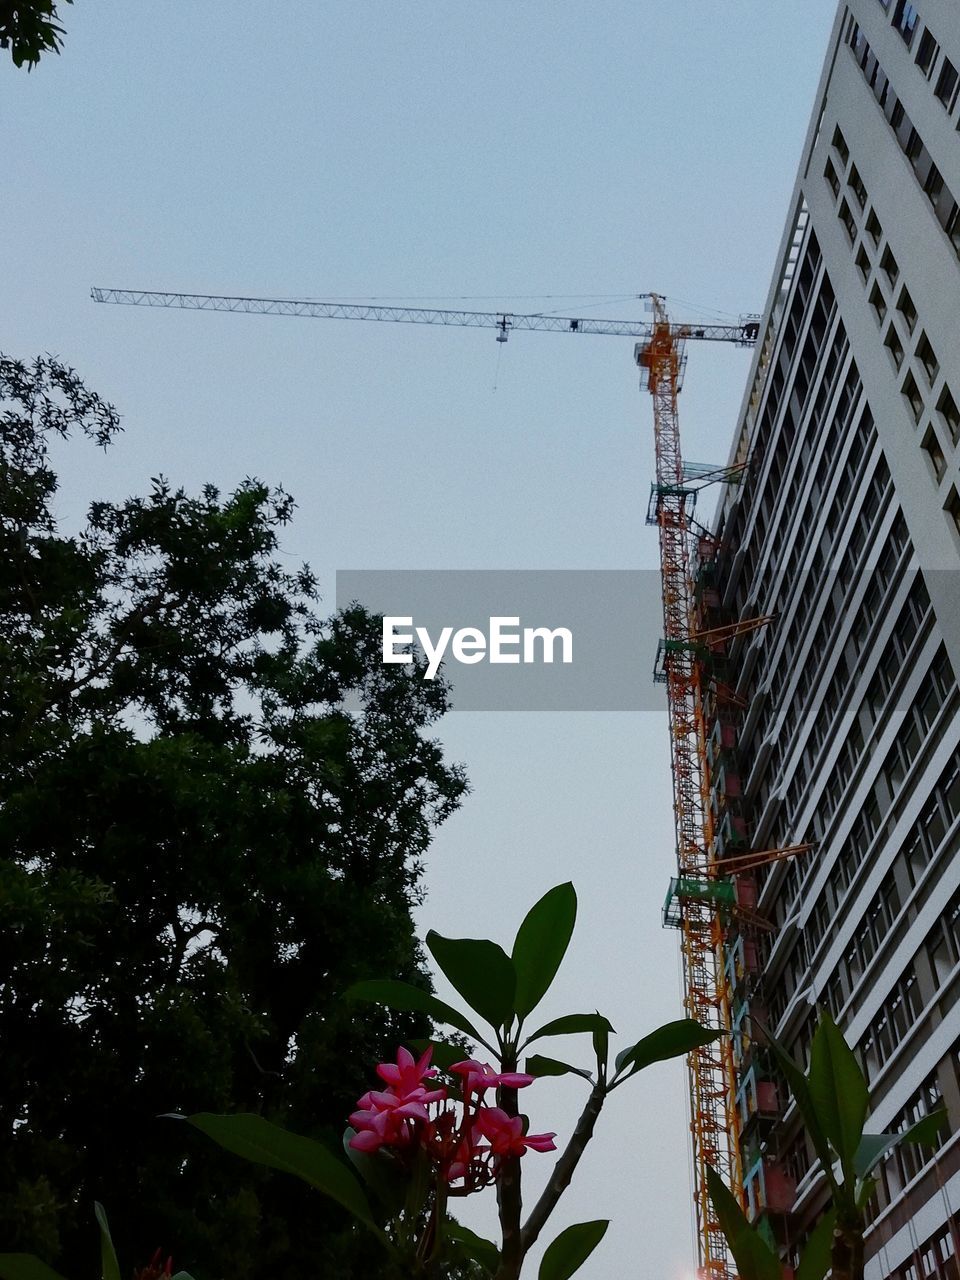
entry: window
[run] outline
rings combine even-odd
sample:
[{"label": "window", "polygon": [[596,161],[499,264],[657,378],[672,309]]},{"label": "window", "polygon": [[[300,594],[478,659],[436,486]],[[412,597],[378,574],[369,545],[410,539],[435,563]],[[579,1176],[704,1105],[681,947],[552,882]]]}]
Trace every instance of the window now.
[{"label": "window", "polygon": [[938,988],[943,986],[947,978],[960,959],[960,893],[955,893],[944,909],[939,919],[933,926],[926,940],[926,948]]},{"label": "window", "polygon": [[892,321],[888,328],[884,343],[892,359],[896,369],[899,369],[902,363],[904,355],[904,349],[894,324]]},{"label": "window", "polygon": [[928,382],[932,385],[935,381],[939,371],[939,363],[931,345],[925,333],[922,333],[916,349],[917,357],[924,369]]},{"label": "window", "polygon": [[[916,1177],[934,1156],[934,1152],[917,1144],[903,1144],[885,1155],[878,1168],[879,1178],[884,1188],[888,1203],[900,1195],[905,1186]],[[933,1071],[888,1126],[892,1132],[902,1132],[943,1107],[943,1098],[936,1071]],[[927,1271],[927,1277],[939,1277],[948,1273]],[[941,1146],[947,1135],[941,1132],[935,1145]],[[901,1272],[897,1272],[890,1280],[900,1280]],[[950,1254],[940,1254],[946,1258]]]},{"label": "window", "polygon": [[871,266],[869,257],[862,243],[856,257],[856,265],[865,284],[870,272]]},{"label": "window", "polygon": [[912,127],[911,128],[904,146],[904,151],[907,157],[916,168],[919,159],[924,148],[921,137],[916,129]]},{"label": "window", "polygon": [[919,14],[914,5],[904,0],[897,0],[892,23],[894,27],[900,34],[909,48],[912,43],[919,19]]},{"label": "window", "polygon": [[882,323],[886,315],[887,309],[887,305],[881,290],[879,284],[875,283],[871,292],[869,302],[875,313],[878,323]]},{"label": "window", "polygon": [[888,280],[891,287],[895,285],[899,274],[899,270],[897,262],[889,246],[887,246],[882,256],[880,264]]},{"label": "window", "polygon": [[956,68],[949,59],[945,57],[934,91],[936,97],[948,112],[952,111],[957,95],[958,73]]},{"label": "window", "polygon": [[851,169],[848,184],[852,190],[859,206],[862,211],[864,209],[867,201],[867,192],[855,164]]},{"label": "window", "polygon": [[918,423],[923,412],[924,404],[923,399],[912,373],[908,373],[902,387],[902,393],[908,404],[915,422]]},{"label": "window", "polygon": [[832,144],[838,155],[844,168],[849,160],[849,150],[843,134],[838,125],[835,129],[832,141]]},{"label": "window", "polygon": [[929,28],[925,28],[919,43],[915,61],[923,73],[929,77],[938,51],[938,45]]},{"label": "window", "polygon": [[960,412],[949,388],[945,386],[937,404],[937,410],[943,422],[950,434],[951,439],[955,445],[960,437]]},{"label": "window", "polygon": [[840,186],[840,182],[833,165],[832,161],[828,158],[824,171],[824,176],[829,186],[833,193],[834,197],[838,197]]},{"label": "window", "polygon": [[856,237],[856,225],[851,211],[846,201],[847,200],[843,200],[840,205],[838,217],[839,216],[846,230],[851,243],[852,244]]},{"label": "window", "polygon": [[897,308],[903,318],[909,333],[912,334],[916,325],[917,319],[917,311],[908,290],[904,287],[901,291],[897,304]]},{"label": "window", "polygon": [[960,205],[955,199],[944,221],[944,228],[956,252],[960,257]]},{"label": "window", "polygon": [[866,223],[866,229],[875,246],[878,246],[883,233],[881,225],[876,215],[875,211],[871,210]]},{"label": "window", "polygon": [[874,1018],[860,1044],[861,1051],[867,1070],[868,1078],[872,1079],[889,1058],[897,1051],[914,1026],[921,1007],[915,970],[912,965],[900,979]]},{"label": "window", "polygon": [[951,520],[959,536],[960,534],[960,495],[958,495],[956,488],[951,488],[945,507],[947,514]]},{"label": "window", "polygon": [[922,447],[927,456],[930,465],[937,483],[943,478],[946,470],[946,459],[935,431],[932,426],[927,430],[922,443]]},{"label": "window", "polygon": [[944,189],[944,182],[941,173],[935,164],[931,164],[930,168],[924,181],[923,186],[924,191],[932,203],[936,205]]},{"label": "window", "polygon": [[904,859],[911,885],[919,884],[925,870],[939,853],[950,827],[960,813],[960,754],[956,754],[947,765],[902,847],[900,856]]}]

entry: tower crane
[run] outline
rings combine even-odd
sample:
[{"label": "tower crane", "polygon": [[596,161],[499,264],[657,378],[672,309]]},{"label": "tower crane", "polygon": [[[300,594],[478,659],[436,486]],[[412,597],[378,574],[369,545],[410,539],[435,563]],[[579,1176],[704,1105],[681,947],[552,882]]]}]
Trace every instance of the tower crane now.
[{"label": "tower crane", "polygon": [[[192,310],[218,311],[317,318],[345,319],[468,327],[495,328],[498,342],[506,342],[513,330],[527,330],[650,338],[654,328],[653,323],[580,317],[563,317],[547,313],[522,314],[433,309],[306,300],[209,295],[93,287],[90,294],[95,302]],[[677,343],[687,338],[731,342],[748,348],[755,344],[759,330],[758,317],[744,315],[737,324],[671,324],[668,329]]]},{"label": "tower crane", "polygon": [[741,888],[753,870],[769,862],[807,851],[809,845],[769,851],[750,850],[744,841],[722,839],[715,802],[713,739],[725,705],[737,706],[737,694],[723,682],[719,660],[726,646],[740,633],[771,621],[768,617],[725,623],[706,607],[699,581],[714,549],[709,532],[696,522],[693,514],[698,488],[713,481],[736,483],[743,466],[691,469],[682,459],[677,405],[689,340],[719,341],[750,348],[759,340],[759,317],[748,314],[732,325],[672,322],[659,295],[650,295],[653,319],[637,321],[395,306],[122,289],[94,288],[90,294],[96,302],[179,309],[492,328],[502,344],[515,329],[637,338],[634,356],[653,401],[656,472],[647,519],[659,529],[664,632],[654,675],[667,689],[678,875],[672,880],[663,919],[680,931],[687,1015],[725,1035],[689,1056],[688,1071],[700,1280],[734,1280],[735,1269],[707,1193],[707,1168],[717,1169],[741,1204],[747,1207],[741,1146],[742,1115],[738,1099],[738,1062],[734,1047],[729,945],[731,932],[765,926]]}]

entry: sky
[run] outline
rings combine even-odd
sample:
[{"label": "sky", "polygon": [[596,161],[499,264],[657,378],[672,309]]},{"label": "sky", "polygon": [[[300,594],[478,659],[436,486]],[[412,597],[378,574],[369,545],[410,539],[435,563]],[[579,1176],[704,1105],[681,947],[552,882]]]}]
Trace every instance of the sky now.
[{"label": "sky", "polygon": [[[121,410],[126,432],[106,455],[79,444],[61,452],[63,520],[78,523],[89,501],[143,493],[158,473],[193,490],[209,480],[227,491],[252,474],[290,490],[300,506],[283,539],[284,557],[312,563],[331,609],[337,569],[655,569],[656,532],[643,524],[653,460],[650,399],[638,393],[631,339],[520,332],[498,345],[491,331],[102,307],[88,300],[91,285],[538,312],[644,318],[639,292],[664,293],[675,319],[733,318],[763,308],[833,16],[834,0],[627,0],[396,4],[386,0],[148,5],[81,0],[64,12],[66,47],[29,75],[0,66],[5,181],[1,196],[0,349],[17,356],[55,352]],[[491,936],[508,946],[528,906],[553,884],[572,878],[580,895],[579,927],[544,1016],[600,1008],[618,1029],[620,1047],[681,1012],[677,939],[658,922],[674,858],[666,713],[451,712],[438,728],[450,758],[465,762],[473,792],[439,833],[428,861],[420,925],[451,936]],[[547,1237],[570,1222],[609,1216],[613,1225],[581,1276],[690,1280],[694,1267],[684,1069],[666,1063],[616,1093]],[[680,411],[687,459],[726,461],[750,356],[728,345],[692,345]],[[526,1097],[534,1129],[570,1135],[583,1086],[545,1080]],[[470,1224],[494,1234],[490,1205],[470,1206]],[[525,1158],[531,1189],[542,1180],[549,1156]],[[554,1042],[557,1055],[588,1061],[575,1043]]]}]

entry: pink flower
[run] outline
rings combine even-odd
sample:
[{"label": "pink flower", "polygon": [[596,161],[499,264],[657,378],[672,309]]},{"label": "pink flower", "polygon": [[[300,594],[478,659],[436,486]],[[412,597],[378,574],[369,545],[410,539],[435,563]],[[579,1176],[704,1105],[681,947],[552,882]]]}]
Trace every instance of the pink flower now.
[{"label": "pink flower", "polygon": [[510,1117],[501,1108],[482,1108],[478,1113],[476,1121],[476,1131],[490,1142],[490,1151],[498,1157],[522,1156],[527,1148],[543,1152],[556,1150],[555,1133],[523,1135],[523,1121],[521,1116]]},{"label": "pink flower", "polygon": [[167,1280],[172,1274],[172,1257],[167,1257],[165,1264],[162,1260],[162,1250],[158,1248],[148,1264],[144,1267],[134,1271],[134,1280]]},{"label": "pink flower", "polygon": [[350,1125],[357,1131],[348,1143],[354,1150],[373,1151],[384,1145],[399,1146],[408,1144],[412,1136],[408,1121],[419,1122],[428,1127],[431,1120],[426,1106],[430,1103],[446,1101],[447,1094],[444,1088],[429,1091],[418,1085],[405,1096],[400,1096],[390,1089],[383,1091],[369,1091],[358,1100],[358,1108],[349,1118]]},{"label": "pink flower", "polygon": [[450,1182],[466,1178],[471,1170],[471,1165],[476,1153],[469,1137],[465,1137],[459,1142],[453,1158],[447,1169],[447,1178]]},{"label": "pink flower", "polygon": [[463,1088],[465,1094],[475,1093],[481,1096],[491,1087],[502,1087],[518,1089],[533,1084],[535,1076],[522,1073],[497,1073],[487,1064],[472,1059],[462,1061],[452,1065],[450,1071],[463,1077]]},{"label": "pink flower", "polygon": [[349,1144],[354,1149],[365,1151],[374,1151],[383,1145],[404,1145],[410,1140],[404,1121],[404,1117],[399,1114],[399,1107],[385,1108],[370,1107],[355,1111],[349,1118],[349,1122],[356,1131]]},{"label": "pink flower", "polygon": [[423,1079],[436,1076],[436,1068],[429,1067],[433,1047],[429,1045],[423,1055],[418,1060],[404,1047],[398,1048],[396,1064],[388,1063],[379,1064],[376,1070],[381,1079],[400,1094],[407,1095],[420,1086]]},{"label": "pink flower", "polygon": [[372,1130],[360,1130],[353,1135],[348,1144],[351,1149],[369,1153],[377,1151],[385,1142],[385,1138]]},{"label": "pink flower", "polygon": [[496,1072],[492,1066],[471,1058],[453,1065],[451,1071],[462,1079],[462,1105],[450,1102],[445,1087],[426,1088],[424,1082],[432,1083],[437,1069],[430,1067],[430,1048],[418,1059],[401,1046],[395,1063],[381,1063],[376,1071],[386,1087],[367,1091],[359,1100],[349,1122],[355,1131],[348,1144],[355,1150],[374,1153],[385,1147],[393,1150],[403,1165],[410,1166],[418,1149],[423,1152],[439,1178],[449,1183],[463,1183],[450,1191],[463,1196],[495,1182],[503,1158],[522,1156],[526,1150],[555,1151],[554,1133],[524,1135],[522,1117],[510,1117],[502,1108],[484,1108],[481,1099],[490,1088],[520,1089],[534,1082],[534,1076],[517,1072]]}]

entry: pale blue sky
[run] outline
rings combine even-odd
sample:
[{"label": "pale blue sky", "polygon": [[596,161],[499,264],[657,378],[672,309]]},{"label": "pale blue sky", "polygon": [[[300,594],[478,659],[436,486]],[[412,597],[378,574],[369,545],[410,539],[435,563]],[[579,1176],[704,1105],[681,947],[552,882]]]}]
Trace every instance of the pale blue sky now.
[{"label": "pale blue sky", "polygon": [[[630,339],[517,333],[502,350],[489,332],[98,307],[87,299],[90,285],[325,298],[389,297],[499,309],[641,316],[641,304],[593,306],[571,295],[668,294],[677,317],[759,310],[765,298],[834,10],[833,0],[703,0],[423,2],[131,3],[83,0],[65,11],[66,49],[30,75],[0,67],[5,169],[0,344],[10,354],[59,353],[123,411],[127,432],[106,457],[83,447],[66,453],[62,511],[74,520],[91,497],[143,492],[158,471],[189,487],[211,480],[228,489],[250,473],[286,485],[300,503],[284,549],[316,567],[330,602],[336,568],[636,568],[656,565],[656,535],[642,522],[653,464],[650,401],[638,395]],[[441,729],[451,755],[466,762],[475,790],[438,838],[428,868],[424,922],[448,934],[489,932],[508,942],[527,905],[551,884],[573,877],[581,894],[581,925],[552,1014],[599,1006],[626,1036],[680,1014],[675,936],[659,931],[659,910],[674,857],[665,714],[451,715]],[[664,1065],[617,1095],[556,1224],[609,1215],[614,1224],[583,1276],[687,1280],[693,1269],[683,1071]],[[693,346],[681,409],[688,458],[725,460],[749,361],[744,351]],[[544,1083],[528,1098],[535,1128],[570,1133],[579,1088]]]}]

